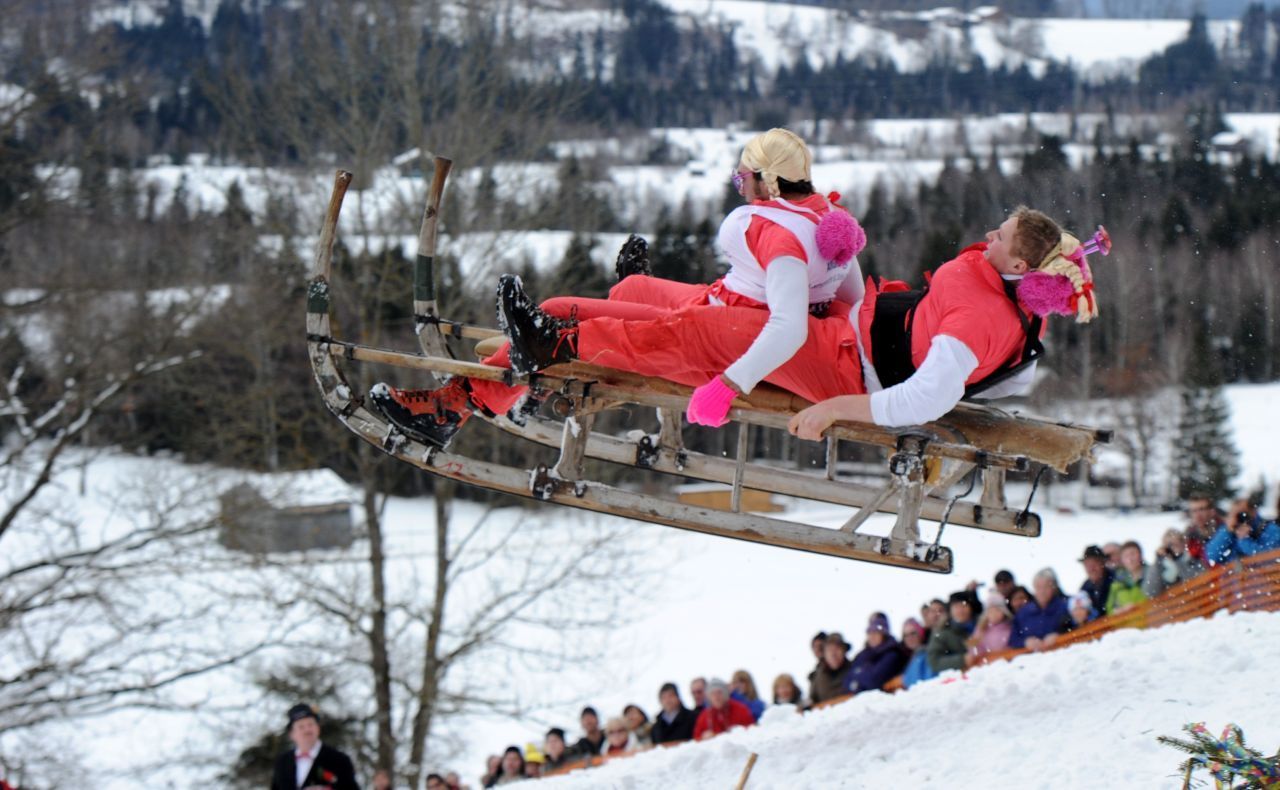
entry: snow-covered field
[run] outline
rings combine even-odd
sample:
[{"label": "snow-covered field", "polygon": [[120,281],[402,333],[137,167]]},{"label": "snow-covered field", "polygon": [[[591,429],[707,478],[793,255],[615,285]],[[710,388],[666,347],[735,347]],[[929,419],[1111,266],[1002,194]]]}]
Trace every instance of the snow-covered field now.
[{"label": "snow-covered field", "polygon": [[[1277,620],[1238,617],[1151,634],[1122,634],[1093,647],[978,673],[965,683],[927,685],[895,699],[874,697],[805,719],[771,713],[772,726],[712,743],[639,758],[569,780],[571,786],[698,787],[727,785],[750,748],[763,755],[753,787],[880,787],[892,775],[919,787],[1101,787],[1127,777],[1131,786],[1158,786],[1177,758],[1151,740],[1189,720],[1238,721],[1258,744],[1275,742],[1273,691],[1246,659],[1276,645]],[[1150,548],[1165,529],[1181,524],[1180,514],[1081,508],[1086,495],[1076,487],[1061,485],[1043,489],[1036,502],[1045,524],[1042,538],[1027,540],[953,526],[942,541],[957,553],[954,575],[916,573],[553,509],[538,517],[548,541],[605,531],[627,531],[645,558],[635,570],[648,579],[644,592],[630,601],[622,622],[605,634],[603,658],[589,665],[540,670],[524,662],[495,673],[482,665],[469,671],[517,692],[527,713],[518,720],[475,716],[449,721],[443,733],[461,745],[456,753],[438,752],[432,767],[455,769],[474,782],[486,754],[540,740],[548,725],[575,731],[578,709],[588,703],[610,716],[630,702],[654,711],[659,684],[673,680],[683,689],[697,675],[726,677],[739,667],[749,670],[763,690],[783,671],[802,679],[813,665],[808,640],[818,630],[840,630],[853,642],[872,611],[888,612],[894,631],[925,602],[1007,567],[1024,583],[1041,567],[1055,567],[1066,589],[1076,589],[1084,577],[1077,559],[1086,544],[1133,538]],[[253,662],[186,683],[177,693],[190,712],[129,711],[41,731],[99,769],[108,788],[199,785],[182,771],[154,764],[156,755],[210,754],[201,708],[239,711],[248,726],[274,727],[280,711],[258,709],[249,684]],[[209,492],[244,478],[168,460],[106,454],[87,459],[87,469],[69,469],[48,494],[109,531],[113,519],[129,518],[109,492],[125,480],[183,489],[197,479]],[[425,588],[431,560],[433,507],[429,500],[391,499],[384,515],[394,594]],[[1280,480],[1271,407],[1280,384],[1228,387],[1244,482]],[[359,542],[350,552],[323,552],[317,570],[343,574],[359,566],[364,549]],[[835,526],[846,516],[838,509],[794,503],[787,516]],[[306,499],[351,497],[349,491],[329,480],[300,480]],[[530,517],[514,508],[490,515],[483,532],[494,535]],[[461,526],[482,517],[479,506],[458,502],[455,517]],[[954,772],[963,756],[979,755],[987,773]],[[250,565],[227,574],[227,583],[242,587],[255,571]],[[1091,748],[1106,765],[1090,775],[1080,764]],[[245,609],[243,622],[270,623],[270,612]],[[573,596],[561,605],[582,606],[583,598]],[[886,516],[868,528],[888,530]],[[204,579],[210,591],[223,585]]]},{"label": "snow-covered field", "polygon": [[1155,741],[1158,735],[1182,736],[1182,725],[1203,720],[1215,734],[1230,721],[1239,724],[1252,744],[1267,753],[1280,739],[1280,686],[1274,682],[1274,666],[1260,646],[1280,644],[1280,613],[1244,613],[1171,626],[1154,632],[1122,631],[1088,645],[987,667],[963,677],[956,672],[896,695],[864,694],[847,703],[799,717],[789,706],[769,709],[758,727],[729,733],[707,744],[688,744],[612,762],[600,768],[546,781],[546,788],[613,788],[622,789],[732,787],[752,751],[759,755],[748,788],[1054,788],[1181,788],[1177,766],[1186,756]]}]

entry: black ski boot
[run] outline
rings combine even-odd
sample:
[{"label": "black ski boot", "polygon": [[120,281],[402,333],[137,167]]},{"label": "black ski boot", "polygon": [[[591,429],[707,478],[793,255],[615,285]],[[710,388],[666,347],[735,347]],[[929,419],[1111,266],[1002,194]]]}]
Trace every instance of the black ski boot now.
[{"label": "black ski boot", "polygon": [[531,301],[524,291],[519,276],[503,275],[500,279],[497,293],[498,323],[510,341],[510,358],[512,369],[521,374],[529,374],[576,358],[578,320],[574,317],[559,319],[547,313]]},{"label": "black ski boot", "polygon": [[616,261],[615,269],[618,281],[622,281],[627,277],[633,275],[652,276],[648,245],[645,239],[635,234],[631,234],[619,251]]},{"label": "black ski boot", "polygon": [[383,383],[374,384],[369,393],[370,403],[399,430],[414,440],[442,449],[446,448],[454,436],[474,412],[470,400],[470,390],[464,377],[454,377],[440,389],[402,390]]}]

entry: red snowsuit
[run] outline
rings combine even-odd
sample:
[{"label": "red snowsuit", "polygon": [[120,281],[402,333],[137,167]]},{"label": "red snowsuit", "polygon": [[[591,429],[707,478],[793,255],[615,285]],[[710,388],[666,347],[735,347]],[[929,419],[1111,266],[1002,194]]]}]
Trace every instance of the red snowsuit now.
[{"label": "red snowsuit", "polygon": [[[543,309],[556,317],[568,317],[574,308],[581,323],[577,351],[583,361],[660,377],[699,387],[744,355],[769,318],[766,304],[727,288],[722,279],[709,285],[694,285],[644,276],[630,276],[611,289],[608,300],[558,296],[541,304]],[[840,394],[861,383],[855,342],[850,338],[838,340],[832,335],[846,325],[849,306],[834,302],[827,315],[844,317],[841,321],[826,325],[810,317],[807,361],[785,364],[764,379],[815,401]],[[745,233],[746,246],[763,271],[771,261],[783,256],[809,261],[804,246],[791,231],[761,216],[753,216]],[[526,391],[496,382],[470,380],[473,403],[497,414],[506,413]],[[808,210],[791,212],[815,225],[839,197],[835,193],[828,197],[815,194],[789,204]],[[829,381],[824,372],[831,367],[831,358],[818,350],[838,345],[838,375]],[[509,358],[505,346],[483,363],[508,368]],[[691,350],[681,335],[696,331],[699,336]],[[755,205],[781,208],[775,201],[756,201]]]},{"label": "red snowsuit", "polygon": [[[988,245],[984,242],[970,245],[954,259],[942,265],[933,273],[928,293],[918,305],[912,327],[911,360],[918,369],[928,354],[934,336],[945,335],[956,338],[965,344],[978,360],[978,366],[964,383],[971,384],[981,380],[1009,361],[1019,357],[1024,343],[1024,334],[1013,302],[1005,292],[1001,276],[983,255]],[[868,287],[858,318],[863,349],[868,359],[875,360],[871,342],[871,323],[874,316],[877,291]]]},{"label": "red snowsuit", "polygon": [[704,733],[708,731],[717,736],[733,727],[739,726],[748,727],[754,724],[755,720],[750,711],[744,704],[732,699],[728,699],[725,709],[716,709],[708,703],[699,714],[695,724],[693,736],[695,740],[701,739]]}]

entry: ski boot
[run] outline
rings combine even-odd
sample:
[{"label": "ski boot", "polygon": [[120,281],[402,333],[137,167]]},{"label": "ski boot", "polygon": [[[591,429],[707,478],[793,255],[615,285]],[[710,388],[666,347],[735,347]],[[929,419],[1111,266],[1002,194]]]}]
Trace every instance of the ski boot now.
[{"label": "ski boot", "polygon": [[648,245],[645,239],[632,233],[621,248],[616,259],[615,270],[619,282],[632,275],[652,276],[652,271],[650,266]]},{"label": "ski boot", "polygon": [[370,403],[398,429],[412,439],[444,450],[473,412],[470,400],[470,389],[465,378],[455,377],[439,389],[403,390],[382,383],[374,384],[369,393]]},{"label": "ski boot", "polygon": [[535,305],[524,292],[519,277],[511,275],[502,275],[498,288],[498,323],[510,341],[509,353],[512,369],[521,374],[527,375],[577,358],[577,319],[573,314],[567,319],[556,318]]}]

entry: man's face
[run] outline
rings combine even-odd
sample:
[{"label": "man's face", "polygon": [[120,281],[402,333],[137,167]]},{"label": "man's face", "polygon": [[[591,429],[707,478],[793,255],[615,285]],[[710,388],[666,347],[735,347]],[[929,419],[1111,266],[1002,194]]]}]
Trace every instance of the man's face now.
[{"label": "man's face", "polygon": [[723,709],[727,703],[729,698],[727,690],[717,687],[708,691],[708,698],[712,707],[716,709]]},{"label": "man's face", "polygon": [[1189,516],[1192,524],[1196,527],[1202,529],[1206,527],[1213,522],[1215,514],[1215,510],[1211,501],[1207,499],[1194,499],[1189,501],[1188,505]]},{"label": "man's face", "polygon": [[1128,546],[1122,549],[1121,558],[1124,567],[1132,573],[1139,571],[1142,567],[1142,556],[1140,550],[1132,546]]},{"label": "man's face", "polygon": [[1088,557],[1083,560],[1084,569],[1088,579],[1095,582],[1099,582],[1105,577],[1105,564],[1100,558],[1092,557]]},{"label": "man's face", "polygon": [[996,581],[995,586],[998,593],[1002,596],[1007,599],[1015,587],[1014,580],[1006,580],[1004,581]]},{"label": "man's face", "polygon": [[931,602],[929,606],[927,617],[928,617],[928,626],[931,628],[936,628],[942,623],[946,616],[947,609],[942,602]]},{"label": "man's face", "polygon": [[660,692],[659,698],[661,706],[665,712],[672,713],[677,712],[680,706],[678,697],[674,690],[667,689]]},{"label": "man's face", "polygon": [[811,649],[815,658],[821,661],[824,650],[824,640],[816,638],[811,641]]},{"label": "man's face", "polygon": [[703,707],[706,703],[706,682],[699,679],[692,682],[690,687],[691,695],[696,707]]},{"label": "man's face", "polygon": [[1113,567],[1117,566],[1121,560],[1121,548],[1119,544],[1115,543],[1108,543],[1103,546],[1103,550],[1107,558],[1106,563]]},{"label": "man's face", "polygon": [[995,229],[987,233],[987,240],[988,246],[984,254],[989,263],[1002,275],[1025,275],[1029,267],[1027,262],[1014,255],[1011,249],[1018,224],[1017,218],[1011,216]]},{"label": "man's face", "polygon": [[593,713],[588,712],[581,715],[581,725],[584,731],[589,734],[593,734],[598,731],[599,725],[598,717]]},{"label": "man's face", "polygon": [[968,603],[964,601],[956,601],[949,605],[950,616],[953,621],[959,623],[967,623],[970,619],[972,615],[972,611]]},{"label": "man's face", "polygon": [[562,738],[558,735],[551,734],[547,736],[545,740],[545,750],[548,756],[552,759],[559,759],[565,752],[565,744]]},{"label": "man's face", "polygon": [[824,654],[823,658],[824,662],[829,668],[834,669],[839,667],[844,663],[845,653],[843,646],[839,644],[829,642],[824,645]]},{"label": "man's face", "polygon": [[290,728],[289,735],[290,739],[294,744],[298,751],[309,752],[319,739],[320,735],[319,723],[315,718],[307,717],[293,722]]},{"label": "man's face", "polygon": [[429,777],[426,786],[427,790],[447,790],[447,785],[443,780],[437,777]]}]

